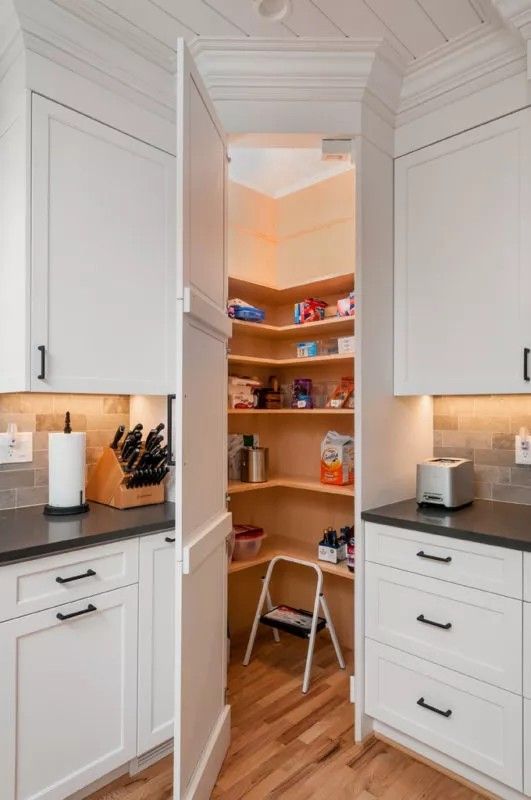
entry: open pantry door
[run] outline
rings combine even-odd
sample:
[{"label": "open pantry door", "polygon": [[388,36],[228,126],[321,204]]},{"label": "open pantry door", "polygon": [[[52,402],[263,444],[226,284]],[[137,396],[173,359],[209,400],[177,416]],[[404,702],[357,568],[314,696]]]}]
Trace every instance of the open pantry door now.
[{"label": "open pantry door", "polygon": [[225,229],[227,157],[224,136],[206,91],[183,40],[178,43],[177,78],[177,153],[178,353],[175,415],[176,507],[176,679],[174,800],[208,800],[228,746],[230,735],[230,710],[225,701],[227,661],[226,654],[227,556],[225,539],[231,528],[231,516],[226,507],[227,465],[227,343],[232,327],[226,314],[227,286]]}]

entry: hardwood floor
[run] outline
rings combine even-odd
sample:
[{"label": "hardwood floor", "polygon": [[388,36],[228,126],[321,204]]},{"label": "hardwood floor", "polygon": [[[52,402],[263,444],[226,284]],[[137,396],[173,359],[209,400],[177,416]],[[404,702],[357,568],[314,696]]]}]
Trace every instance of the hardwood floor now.
[{"label": "hardwood floor", "polygon": [[[348,676],[352,670],[338,671],[333,650],[325,635],[319,637],[314,664],[313,682],[307,695],[303,696],[300,691],[306,648],[305,642],[283,635],[281,644],[276,646],[267,635],[256,644],[255,656],[247,669],[241,665],[242,649],[235,648],[229,675],[230,702],[232,706],[232,744],[212,796],[216,800],[347,800],[484,800],[482,796],[381,741],[373,739],[363,745],[354,745],[352,732],[353,708],[348,701]],[[171,758],[132,778],[123,778],[92,796],[89,800],[171,800]]]}]

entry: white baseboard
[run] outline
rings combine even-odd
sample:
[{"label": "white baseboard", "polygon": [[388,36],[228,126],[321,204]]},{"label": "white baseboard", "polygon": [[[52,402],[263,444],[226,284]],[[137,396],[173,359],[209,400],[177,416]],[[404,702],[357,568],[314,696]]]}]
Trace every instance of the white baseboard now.
[{"label": "white baseboard", "polygon": [[[230,706],[226,704],[211,735],[182,800],[209,800],[230,743],[231,723],[231,711]],[[174,793],[175,800],[180,799]]]}]

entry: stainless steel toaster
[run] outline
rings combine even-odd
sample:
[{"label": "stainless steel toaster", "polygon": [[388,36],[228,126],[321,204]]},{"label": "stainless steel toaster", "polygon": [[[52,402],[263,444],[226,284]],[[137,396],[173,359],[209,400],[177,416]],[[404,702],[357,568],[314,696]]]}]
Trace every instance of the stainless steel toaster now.
[{"label": "stainless steel toaster", "polygon": [[467,459],[457,458],[430,458],[417,465],[417,485],[416,498],[419,505],[428,504],[442,506],[448,508],[456,508],[471,503],[474,498],[474,479],[473,462]]}]

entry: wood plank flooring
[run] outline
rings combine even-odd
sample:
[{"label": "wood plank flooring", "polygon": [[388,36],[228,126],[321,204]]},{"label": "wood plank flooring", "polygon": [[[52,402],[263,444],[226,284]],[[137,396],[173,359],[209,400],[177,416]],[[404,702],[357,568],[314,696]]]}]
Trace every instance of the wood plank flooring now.
[{"label": "wood plank flooring", "polygon": [[[267,634],[256,643],[255,656],[247,669],[241,665],[242,650],[235,647],[229,675],[229,690],[232,709],[232,744],[212,796],[213,800],[367,800],[483,800],[482,796],[381,741],[373,739],[362,745],[353,744],[353,707],[348,701],[348,676],[352,670],[339,671],[333,650],[325,635],[320,637],[314,661],[313,681],[307,696],[300,693],[306,647],[305,642],[284,635],[280,645],[275,645]],[[90,800],[171,800],[171,758],[132,778],[126,777],[92,796]]]}]

